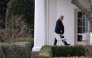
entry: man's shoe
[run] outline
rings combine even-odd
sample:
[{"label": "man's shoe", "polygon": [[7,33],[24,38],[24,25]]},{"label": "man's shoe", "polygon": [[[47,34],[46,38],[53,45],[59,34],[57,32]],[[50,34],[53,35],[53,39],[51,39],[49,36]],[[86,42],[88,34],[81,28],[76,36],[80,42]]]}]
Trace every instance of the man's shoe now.
[{"label": "man's shoe", "polygon": [[69,45],[66,41],[62,40],[62,42],[63,42],[65,46],[69,46],[70,44]]}]

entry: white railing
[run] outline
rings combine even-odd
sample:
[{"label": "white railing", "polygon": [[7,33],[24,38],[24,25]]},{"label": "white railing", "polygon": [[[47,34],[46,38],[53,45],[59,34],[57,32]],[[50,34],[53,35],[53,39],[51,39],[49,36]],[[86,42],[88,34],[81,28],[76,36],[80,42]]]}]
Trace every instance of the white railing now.
[{"label": "white railing", "polygon": [[86,32],[88,33],[84,33],[82,36],[83,40],[82,38],[84,45],[90,45],[90,32]]}]

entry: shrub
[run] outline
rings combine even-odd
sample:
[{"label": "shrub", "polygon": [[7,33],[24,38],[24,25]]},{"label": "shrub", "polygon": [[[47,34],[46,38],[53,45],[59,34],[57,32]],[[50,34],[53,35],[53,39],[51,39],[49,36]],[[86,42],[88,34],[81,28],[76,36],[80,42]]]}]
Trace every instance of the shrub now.
[{"label": "shrub", "polygon": [[82,57],[84,56],[79,57],[75,56],[76,57],[53,57],[56,58],[88,58],[86,57]]},{"label": "shrub", "polygon": [[6,16],[7,21],[6,19],[6,21],[7,23],[5,24],[9,24],[9,20],[11,20],[13,14],[13,16],[19,15],[24,17],[22,18],[26,19],[25,20],[27,24],[32,30],[30,31],[33,31],[34,23],[34,0],[10,0],[8,4],[7,3],[8,6]]},{"label": "shrub", "polygon": [[[58,58],[60,57],[65,58],[63,57],[68,58],[66,57],[75,58],[86,58],[84,54],[85,54],[85,52],[83,48],[81,47],[83,46],[43,46],[40,51],[36,58],[54,58],[52,57],[57,58],[58,56]],[[83,56],[85,57],[82,57]]]},{"label": "shrub", "polygon": [[6,44],[1,44],[1,46],[6,57],[9,58],[31,58],[31,53],[30,55],[32,48],[31,47],[31,43],[29,42],[16,42],[18,43]]},{"label": "shrub", "polygon": [[31,38],[26,41],[31,42],[31,49],[34,45],[34,38]]},{"label": "shrub", "polygon": [[2,43],[4,44],[0,44],[1,48],[2,48],[3,52],[4,53],[6,58],[7,58],[8,54],[11,52],[10,45],[8,44]]},{"label": "shrub", "polygon": [[4,41],[4,37],[3,39],[4,35],[4,30],[0,30],[0,42],[3,42]]},{"label": "shrub", "polygon": [[51,46],[43,46],[40,51],[38,55],[37,54],[36,58],[51,58],[52,56],[52,51]]},{"label": "shrub", "polygon": [[25,22],[24,20],[23,22],[23,17],[21,16],[15,15],[17,16],[13,16],[12,19],[11,21],[10,19],[10,24],[4,29],[2,33],[0,31],[1,35],[0,33],[1,40],[2,38],[4,42],[8,42],[12,43],[13,42],[17,42],[21,41],[25,38],[32,37],[31,35],[31,31],[29,30],[31,30]]},{"label": "shrub", "polygon": [[53,52],[53,56],[56,57],[60,57],[60,56],[64,57],[73,56],[85,56],[85,52],[82,46],[53,46],[52,48]]},{"label": "shrub", "polygon": [[3,50],[0,45],[0,58],[6,58],[5,53],[4,55]]}]

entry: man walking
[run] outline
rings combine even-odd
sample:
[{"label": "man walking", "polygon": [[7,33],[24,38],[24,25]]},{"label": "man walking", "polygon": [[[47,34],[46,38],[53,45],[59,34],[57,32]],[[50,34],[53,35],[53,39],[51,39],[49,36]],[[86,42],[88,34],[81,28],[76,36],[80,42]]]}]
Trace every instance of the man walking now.
[{"label": "man walking", "polygon": [[66,45],[71,45],[67,43],[65,39],[62,38],[64,38],[63,33],[64,35],[64,26],[62,22],[62,21],[64,18],[64,16],[60,16],[60,18],[56,21],[55,32],[55,36],[54,45],[56,45],[58,40],[60,40],[61,39],[65,46]]}]

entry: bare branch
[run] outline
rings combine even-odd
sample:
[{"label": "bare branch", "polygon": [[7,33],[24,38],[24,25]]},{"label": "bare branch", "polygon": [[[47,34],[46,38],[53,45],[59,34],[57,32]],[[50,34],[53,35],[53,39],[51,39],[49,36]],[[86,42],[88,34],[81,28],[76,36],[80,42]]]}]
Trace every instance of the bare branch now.
[{"label": "bare branch", "polygon": [[[25,20],[22,16],[16,15],[17,16],[12,16],[12,17],[9,23],[6,28],[2,31],[1,29],[0,34],[0,41],[3,42],[9,42],[7,43],[18,42],[23,40],[27,40],[22,38],[24,38],[31,37],[31,33],[30,29],[27,24],[24,20]],[[1,22],[1,21],[0,20],[0,22]]]},{"label": "bare branch", "polygon": [[89,1],[90,4],[91,2],[91,0],[87,0]]},{"label": "bare branch", "polygon": [[72,0],[71,4],[72,3],[74,4],[85,14],[88,18],[90,16],[91,12],[86,9],[78,0]]}]

